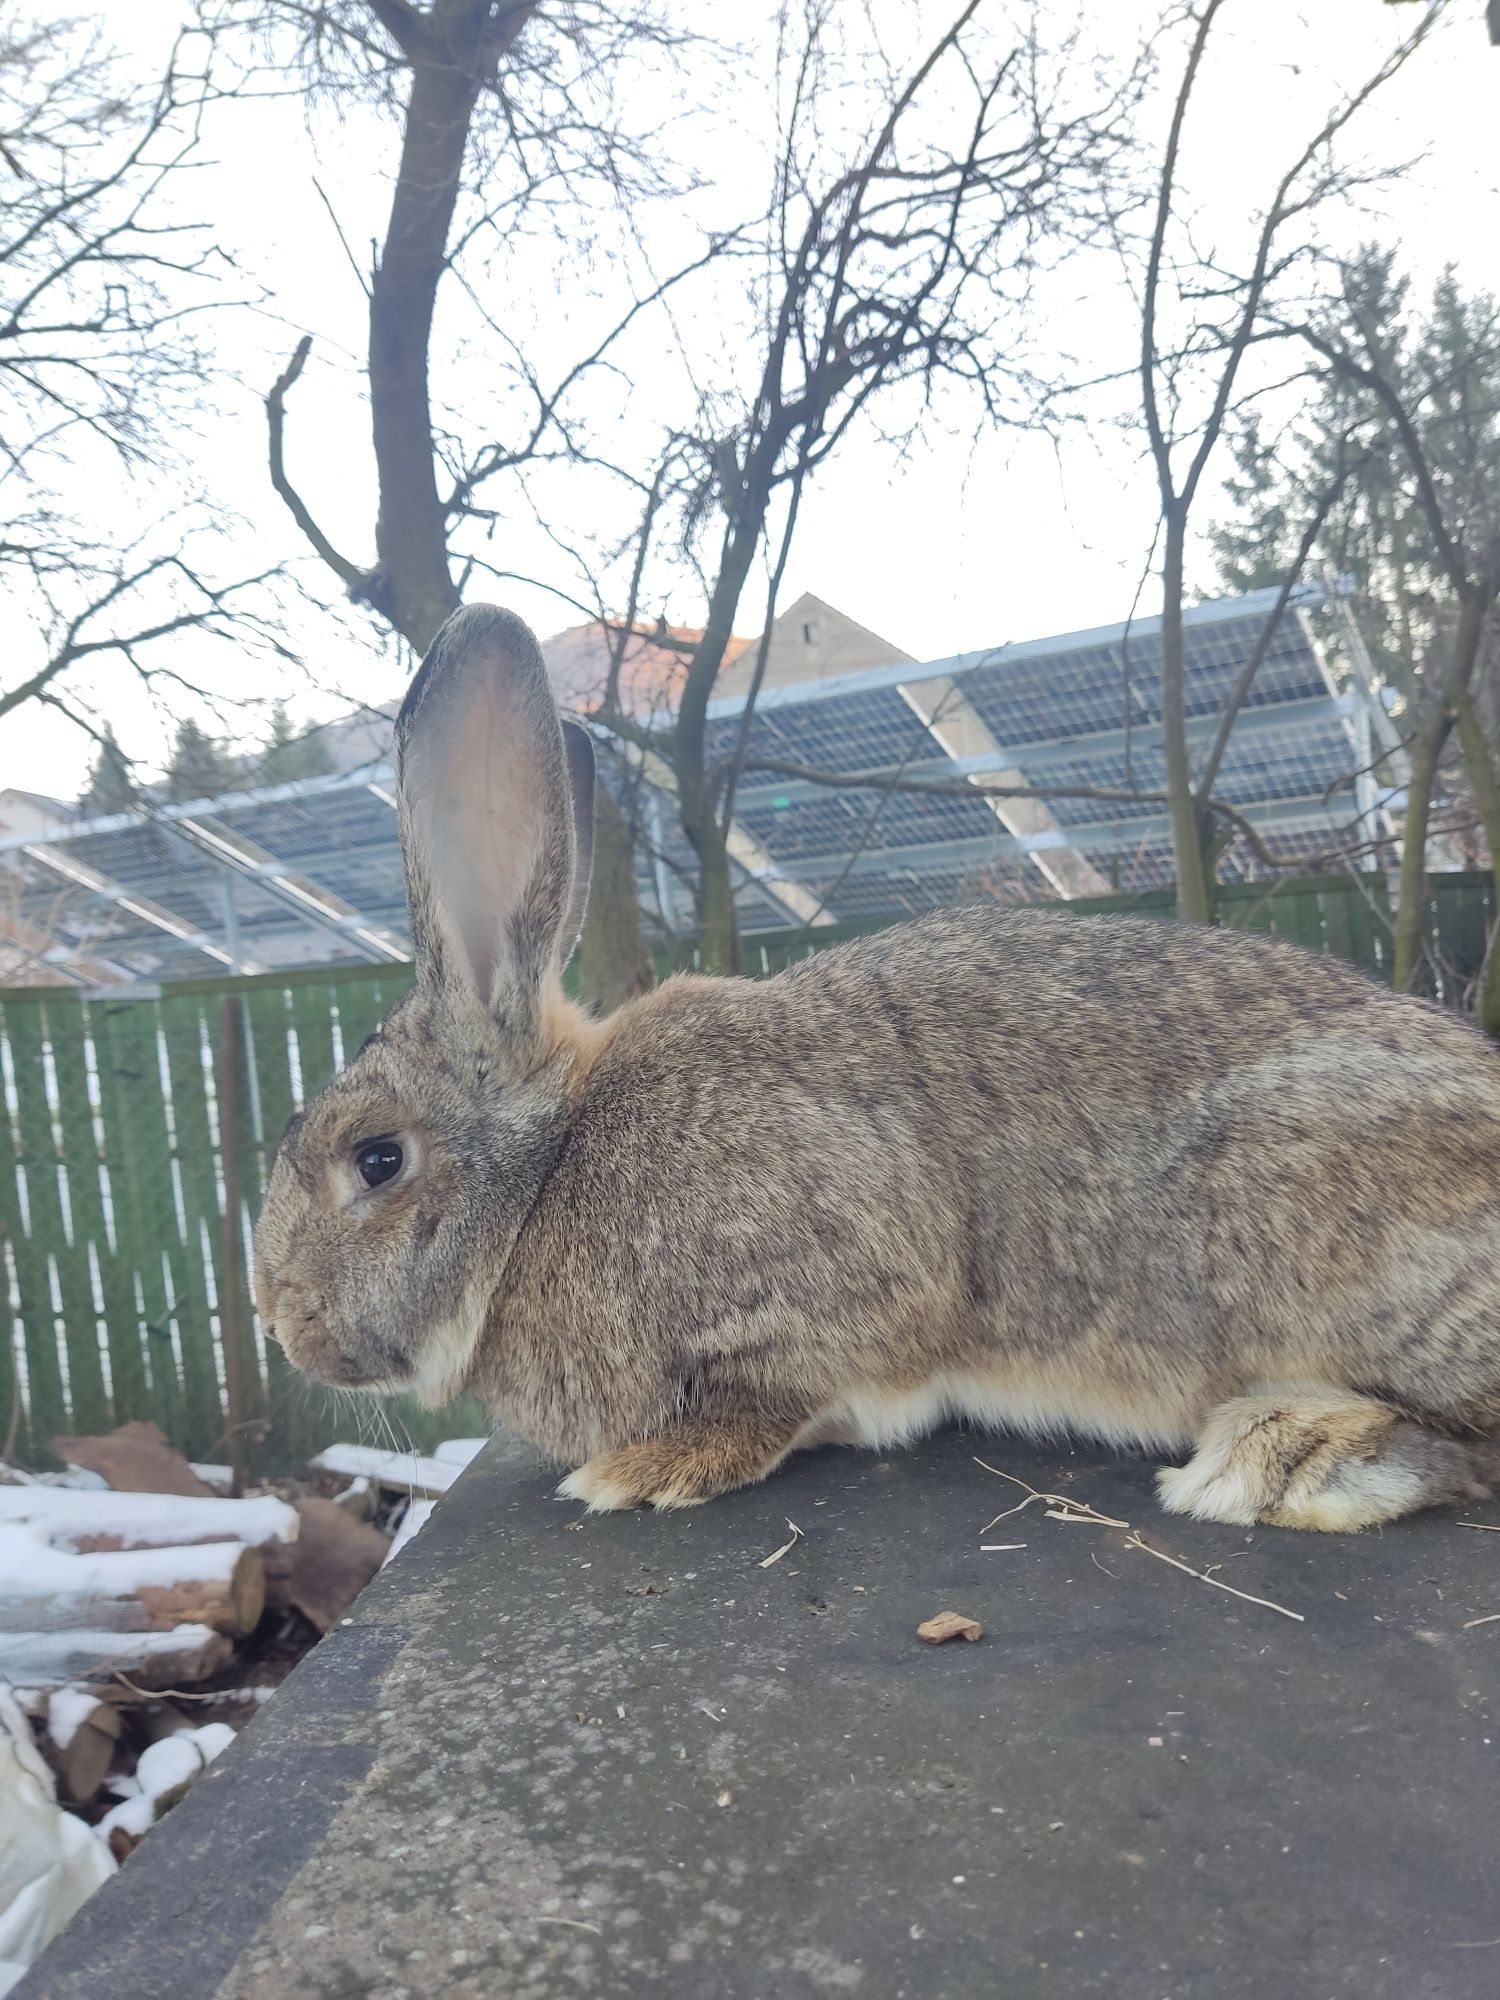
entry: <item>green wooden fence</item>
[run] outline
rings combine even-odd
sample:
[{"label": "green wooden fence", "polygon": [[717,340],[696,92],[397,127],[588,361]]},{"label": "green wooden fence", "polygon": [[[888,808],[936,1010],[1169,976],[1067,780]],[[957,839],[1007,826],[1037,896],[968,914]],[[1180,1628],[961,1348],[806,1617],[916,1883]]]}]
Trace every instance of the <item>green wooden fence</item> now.
[{"label": "green wooden fence", "polygon": [[[96,998],[32,989],[0,993],[0,1070],[9,1161],[0,1166],[0,1256],[12,1330],[0,1343],[0,1454],[43,1464],[53,1435],[101,1430],[131,1417],[153,1417],[193,1458],[224,1460],[236,1428],[253,1445],[252,1461],[265,1470],[290,1470],[334,1436],[386,1436],[376,1405],[342,1405],[294,1375],[254,1318],[244,1287],[251,1227],[275,1144],[288,1117],[341,1066],[410,983],[404,967],[371,967],[175,985],[157,996]],[[1232,887],[1223,892],[1223,920],[1349,959],[1381,977],[1390,963],[1390,911],[1383,878],[1342,876]],[[1465,1006],[1496,910],[1489,875],[1436,875],[1428,897],[1426,988],[1448,1005]],[[878,924],[760,935],[746,941],[746,972],[759,976]],[[434,1415],[398,1400],[387,1419],[422,1445],[476,1424],[473,1406]],[[1069,911],[1123,908],[1169,919],[1169,891],[1066,906]],[[226,1169],[236,1192],[235,1213],[226,1219]]]}]

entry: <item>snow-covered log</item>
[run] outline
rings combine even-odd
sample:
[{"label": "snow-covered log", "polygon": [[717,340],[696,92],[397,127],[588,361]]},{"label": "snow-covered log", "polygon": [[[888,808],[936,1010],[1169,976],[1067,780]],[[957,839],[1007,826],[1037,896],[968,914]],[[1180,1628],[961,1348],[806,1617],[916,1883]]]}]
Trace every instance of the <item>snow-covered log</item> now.
[{"label": "snow-covered log", "polygon": [[0,1488],[0,1524],[24,1525],[53,1548],[86,1553],[154,1548],[212,1542],[233,1542],[260,1549],[272,1541],[289,1542],[295,1540],[300,1520],[294,1507],[272,1496],[235,1500],[132,1492],[84,1491],[30,1485]]},{"label": "snow-covered log", "polygon": [[40,1687],[80,1681],[106,1680],[119,1673],[146,1691],[162,1691],[189,1686],[223,1671],[233,1659],[233,1641],[203,1625],[185,1624],[167,1632],[123,1632],[93,1628],[22,1630],[5,1633],[0,1641],[5,1673],[18,1685]]},{"label": "snow-covered log", "polygon": [[101,1701],[93,1691],[69,1686],[54,1690],[47,1702],[45,1716],[46,1730],[43,1747],[57,1773],[63,1795],[79,1805],[91,1801],[105,1780],[121,1730],[120,1709],[113,1703]]},{"label": "snow-covered log", "polygon": [[259,1621],[266,1603],[265,1566],[258,1551],[232,1541],[78,1555],[46,1545],[29,1527],[0,1523],[0,1632],[15,1633],[90,1627],[96,1630],[164,1632],[183,1624],[197,1624],[235,1636],[251,1631]]},{"label": "snow-covered log", "polygon": [[365,1477],[385,1488],[424,1497],[436,1497],[444,1493],[457,1477],[461,1467],[415,1453],[401,1453],[348,1444],[336,1444],[319,1453],[310,1462],[313,1469],[351,1477]]}]

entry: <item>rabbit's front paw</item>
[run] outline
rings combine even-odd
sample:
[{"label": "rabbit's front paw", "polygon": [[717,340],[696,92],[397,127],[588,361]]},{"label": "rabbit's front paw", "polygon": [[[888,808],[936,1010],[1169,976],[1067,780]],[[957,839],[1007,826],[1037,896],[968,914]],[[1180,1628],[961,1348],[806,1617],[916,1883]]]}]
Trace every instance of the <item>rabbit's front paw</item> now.
[{"label": "rabbit's front paw", "polygon": [[630,1509],[649,1504],[660,1509],[700,1504],[719,1489],[696,1490],[694,1481],[702,1475],[691,1450],[675,1454],[669,1446],[652,1443],[629,1446],[597,1456],[567,1476],[557,1489],[559,1496],[585,1502],[590,1513]]},{"label": "rabbit's front paw", "polygon": [[559,1496],[584,1501],[591,1512],[634,1508],[647,1504],[664,1509],[695,1505],[732,1489],[762,1479],[780,1463],[805,1427],[802,1416],[784,1417],[757,1411],[713,1421],[688,1421],[662,1436],[598,1455],[570,1475],[559,1485]]}]

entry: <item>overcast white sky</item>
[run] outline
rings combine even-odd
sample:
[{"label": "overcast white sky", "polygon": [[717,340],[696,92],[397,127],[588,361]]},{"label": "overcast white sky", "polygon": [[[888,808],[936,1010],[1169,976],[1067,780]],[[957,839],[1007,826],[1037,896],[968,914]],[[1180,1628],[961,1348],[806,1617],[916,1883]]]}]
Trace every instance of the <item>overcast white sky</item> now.
[{"label": "overcast white sky", "polygon": [[[975,439],[965,411],[952,407],[901,464],[872,437],[854,438],[808,493],[782,600],[810,588],[920,658],[1114,620],[1128,611],[1152,534],[1155,498],[1137,436],[1107,425],[1101,419],[1054,448],[1042,439],[1004,432]],[[393,129],[372,116],[303,118],[299,105],[261,100],[227,107],[210,129],[191,204],[216,215],[218,235],[267,302],[253,312],[225,313],[217,334],[231,378],[215,385],[190,453],[192,483],[239,517],[216,559],[227,574],[294,557],[308,591],[327,599],[337,586],[309,557],[266,485],[262,395],[300,332],[316,335],[315,359],[293,401],[288,447],[298,481],[334,541],[359,561],[373,554],[366,414],[359,401],[364,301],[314,183],[319,183],[356,246],[380,233],[395,148]],[[1198,215],[1197,234],[1232,254],[1258,206],[1331,101],[1361,78],[1410,22],[1413,9],[1376,0],[1231,0],[1188,127],[1184,180]],[[1364,116],[1346,151],[1385,160],[1422,156],[1369,214],[1327,226],[1396,242],[1420,287],[1451,259],[1468,288],[1500,289],[1500,52],[1486,43],[1483,0],[1464,0],[1450,24]],[[398,692],[405,664],[362,623],[306,610],[292,615],[312,686],[293,705],[306,718]],[[1136,336],[1131,297],[1113,260],[1102,252],[1072,267],[1030,337],[1128,366]],[[0,725],[0,781],[72,795],[89,748],[59,717],[22,710]],[[588,413],[605,439],[618,409],[623,447],[645,435],[637,426],[681,391],[680,369],[660,333],[629,350],[635,396],[602,381]],[[525,251],[508,274],[559,351],[594,311],[555,252]],[[91,691],[132,755],[159,757],[165,726],[126,673],[115,667]],[[754,173],[753,117],[677,127],[676,143],[719,173]],[[514,524],[499,529],[491,558],[570,590],[578,586],[565,557]],[[109,13],[110,31],[134,37],[133,58],[153,64],[176,16],[169,0],[136,0]],[[1156,9],[1139,0],[1115,0],[1084,27],[1118,58]],[[450,406],[482,405],[488,386],[484,345],[474,340],[438,386]],[[876,0],[874,13],[896,33],[940,32],[952,0]],[[544,589],[516,586],[508,599],[545,634],[578,616]],[[112,487],[106,474],[91,501],[99,518],[134,524],[151,497]],[[681,218],[643,212],[639,225],[666,265],[682,238]],[[577,537],[609,534],[596,491],[579,482]],[[704,0],[701,23],[743,33],[747,10],[732,0]],[[664,607],[687,623],[702,617],[688,592]],[[228,687],[244,678],[227,660],[210,669]],[[754,631],[761,606],[751,601],[740,624]]]}]

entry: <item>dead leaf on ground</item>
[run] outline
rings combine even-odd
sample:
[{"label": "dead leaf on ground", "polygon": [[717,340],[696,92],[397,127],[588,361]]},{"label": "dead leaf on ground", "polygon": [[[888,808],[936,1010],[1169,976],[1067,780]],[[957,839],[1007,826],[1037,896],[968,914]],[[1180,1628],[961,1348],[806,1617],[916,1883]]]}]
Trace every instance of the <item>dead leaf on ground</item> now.
[{"label": "dead leaf on ground", "polygon": [[975,1619],[950,1611],[935,1615],[918,1626],[917,1631],[920,1638],[934,1645],[961,1638],[971,1643],[981,1639],[983,1626]]},{"label": "dead leaf on ground", "polygon": [[100,1475],[112,1490],[169,1494],[185,1497],[213,1497],[214,1490],[194,1473],[185,1456],[169,1445],[160,1427],[149,1421],[130,1421],[104,1436],[60,1436],[51,1440],[50,1450],[60,1459]]}]

